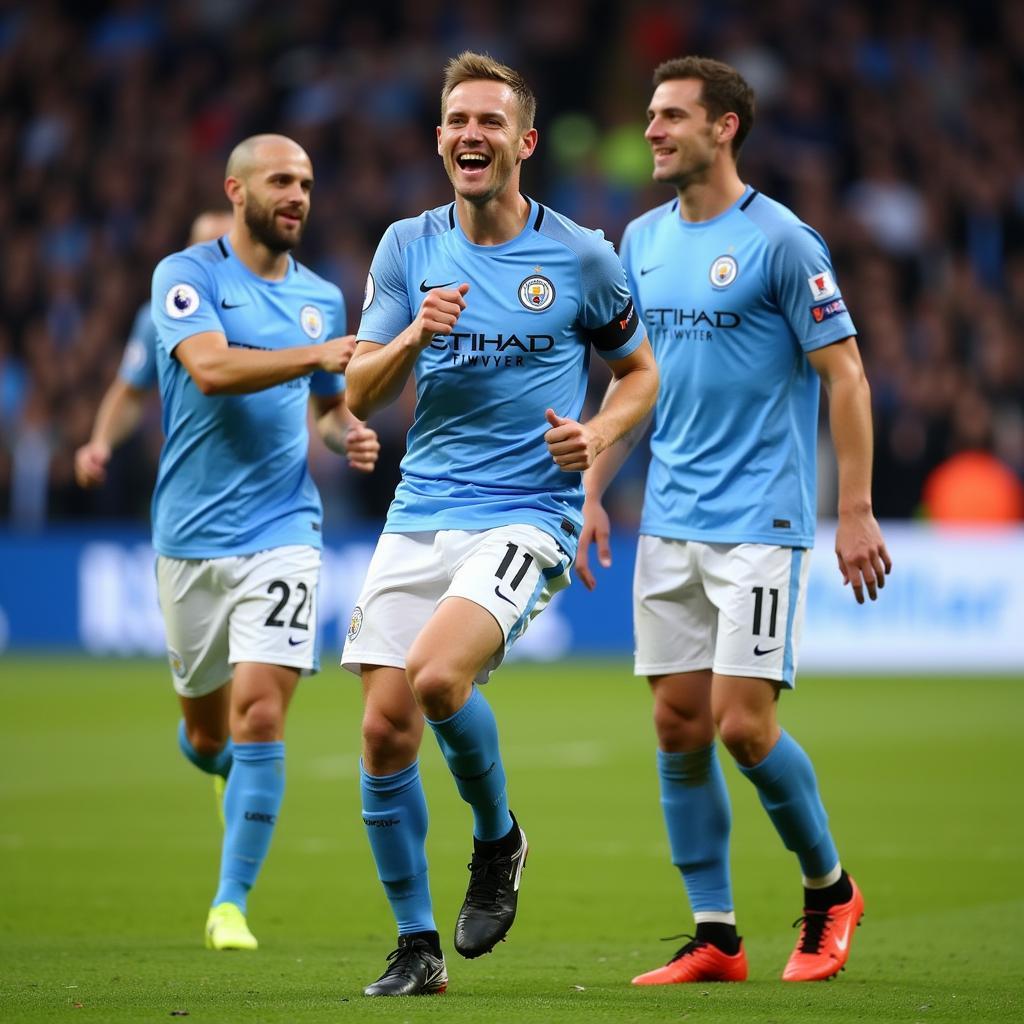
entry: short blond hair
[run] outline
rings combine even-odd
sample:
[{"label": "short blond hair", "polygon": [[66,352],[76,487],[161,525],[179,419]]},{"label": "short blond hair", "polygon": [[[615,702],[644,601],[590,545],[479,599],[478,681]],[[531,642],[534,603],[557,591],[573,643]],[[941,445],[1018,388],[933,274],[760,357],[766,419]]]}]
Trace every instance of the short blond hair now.
[{"label": "short blond hair", "polygon": [[497,81],[509,87],[517,99],[519,110],[519,127],[524,130],[532,130],[536,111],[536,97],[520,74],[512,68],[500,63],[489,55],[466,50],[449,60],[445,68],[443,89],[441,95],[441,118],[443,124],[448,99],[454,88],[467,81],[480,80]]}]

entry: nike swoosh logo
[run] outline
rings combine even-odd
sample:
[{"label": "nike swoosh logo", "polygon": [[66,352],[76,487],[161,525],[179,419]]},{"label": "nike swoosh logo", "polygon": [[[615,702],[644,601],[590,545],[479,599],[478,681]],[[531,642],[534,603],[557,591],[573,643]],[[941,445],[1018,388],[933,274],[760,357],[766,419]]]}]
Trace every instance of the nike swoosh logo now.
[{"label": "nike swoosh logo", "polygon": [[515,602],[501,592],[497,585],[494,590],[496,596],[515,606]]},{"label": "nike swoosh logo", "polygon": [[289,636],[288,641],[289,645],[294,647],[305,643],[308,638],[304,637],[297,640],[290,637]]},{"label": "nike swoosh logo", "polygon": [[419,287],[422,292],[428,292],[431,290],[439,288],[447,287],[456,283],[453,281],[435,284],[428,284],[424,278]]},{"label": "nike swoosh logo", "polygon": [[237,308],[246,304],[246,303],[229,304],[226,299],[222,299],[221,306],[225,310]]},{"label": "nike swoosh logo", "polygon": [[847,927],[841,939],[837,937],[836,941],[836,945],[840,952],[844,952],[848,944],[850,932],[849,924]]},{"label": "nike swoosh logo", "polygon": [[759,646],[755,645],[753,652],[755,656],[763,656],[782,649],[782,645],[773,648],[762,650]]},{"label": "nike swoosh logo", "polygon": [[665,265],[660,264],[649,267],[640,269],[640,275],[644,276],[653,271]]}]

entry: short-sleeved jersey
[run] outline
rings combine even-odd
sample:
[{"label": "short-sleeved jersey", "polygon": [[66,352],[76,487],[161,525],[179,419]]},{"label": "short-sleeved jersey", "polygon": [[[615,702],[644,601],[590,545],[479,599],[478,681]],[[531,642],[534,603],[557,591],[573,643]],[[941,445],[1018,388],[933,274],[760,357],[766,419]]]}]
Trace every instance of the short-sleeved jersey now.
[{"label": "short-sleeved jersey", "polygon": [[118,372],[120,379],[137,390],[147,390],[156,386],[158,380],[156,354],[156,330],[151,314],[151,304],[145,301],[140,307],[135,317]]},{"label": "short-sleeved jersey", "polygon": [[285,278],[274,282],[255,275],[235,256],[226,237],[170,255],[158,265],[153,275],[152,312],[157,334],[157,357],[165,438],[152,505],[154,548],[159,554],[188,559],[239,555],[291,544],[321,545],[321,501],[308,469],[307,405],[310,393],[328,396],[343,390],[343,378],[319,371],[255,393],[204,396],[174,354],[177,344],[200,332],[222,332],[231,347],[276,350],[318,343],[344,333],[345,313],[341,291],[291,259]]},{"label": "short-sleeved jersey", "polygon": [[821,237],[783,206],[748,187],[734,205],[711,221],[684,222],[674,200],[630,222],[623,239],[621,255],[659,366],[661,381],[640,532],[656,536],[726,543],[752,542],[807,548],[814,543],[817,421],[820,383],[805,354],[856,333],[835,280],[828,251]]},{"label": "short-sleeved jersey", "polygon": [[585,398],[591,345],[607,360],[623,359],[641,344],[643,337],[618,257],[601,233],[586,229],[532,201],[523,232],[505,243],[487,246],[472,244],[460,227],[453,203],[391,225],[382,238],[371,267],[358,339],[387,345],[414,320],[427,290],[470,283],[465,308],[451,334],[436,336],[415,363],[416,409],[402,465],[402,478],[385,524],[386,533],[449,529],[484,529],[517,523],[534,524],[573,548],[582,522],[582,474],[562,472],[552,460],[542,437],[549,428],[544,412],[550,407],[560,416],[578,419]]}]

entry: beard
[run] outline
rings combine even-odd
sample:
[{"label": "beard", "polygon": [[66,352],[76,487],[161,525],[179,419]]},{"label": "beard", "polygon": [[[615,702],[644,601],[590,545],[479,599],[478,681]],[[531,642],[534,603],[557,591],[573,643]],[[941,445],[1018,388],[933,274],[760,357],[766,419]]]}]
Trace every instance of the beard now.
[{"label": "beard", "polygon": [[275,253],[286,253],[296,246],[300,240],[305,224],[304,220],[293,236],[285,235],[277,224],[273,210],[268,207],[258,205],[250,200],[244,207],[244,220],[253,240]]}]

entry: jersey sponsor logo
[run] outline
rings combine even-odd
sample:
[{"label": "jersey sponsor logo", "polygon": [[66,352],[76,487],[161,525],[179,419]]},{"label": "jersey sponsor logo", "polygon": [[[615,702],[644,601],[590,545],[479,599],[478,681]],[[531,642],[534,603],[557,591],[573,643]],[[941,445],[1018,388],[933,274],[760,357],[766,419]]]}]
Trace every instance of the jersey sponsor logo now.
[{"label": "jersey sponsor logo", "polygon": [[363,612],[360,606],[356,606],[352,613],[347,633],[347,637],[348,641],[354,641],[359,634],[363,623]]},{"label": "jersey sponsor logo", "polygon": [[518,289],[519,302],[526,308],[532,311],[543,311],[551,306],[555,298],[555,289],[553,283],[544,276],[535,274],[528,277],[522,281]]},{"label": "jersey sponsor logo", "polygon": [[758,657],[773,653],[781,649],[783,645],[765,649],[762,650],[759,645],[755,645],[753,651],[754,655]]},{"label": "jersey sponsor logo", "polygon": [[367,310],[374,300],[375,294],[375,282],[372,273],[368,273],[364,293],[364,298],[362,308],[363,311]]},{"label": "jersey sponsor logo", "polygon": [[168,648],[167,651],[168,660],[172,671],[175,676],[180,679],[184,679],[187,673],[187,667],[181,655],[174,648]]},{"label": "jersey sponsor logo", "polygon": [[651,341],[713,341],[715,336],[713,328],[730,329],[739,327],[742,322],[740,314],[731,311],[719,310],[709,311],[692,309],[656,308],[644,309],[644,316]]},{"label": "jersey sponsor logo", "polygon": [[722,255],[715,259],[710,267],[709,276],[710,282],[714,288],[724,288],[730,285],[736,278],[738,274],[738,265],[735,259],[729,255]]},{"label": "jersey sponsor logo", "polygon": [[483,333],[455,332],[449,335],[435,335],[429,348],[436,351],[451,350],[450,361],[452,365],[469,366],[478,366],[486,368],[506,368],[525,366],[525,354],[546,352],[554,347],[554,336],[527,334],[521,338],[515,334],[506,335],[500,332],[491,337]]},{"label": "jersey sponsor logo", "polygon": [[446,282],[434,284],[428,284],[425,277],[419,285],[419,290],[425,293],[435,289],[448,287],[454,284],[454,280]]},{"label": "jersey sponsor logo", "polygon": [[316,305],[304,305],[300,312],[300,322],[303,329],[307,336],[314,340],[320,339],[324,332],[324,321],[322,312]]},{"label": "jersey sponsor logo", "polygon": [[222,309],[227,310],[238,308],[246,304],[245,302],[239,303],[228,303],[227,299],[222,299],[220,304]]},{"label": "jersey sponsor logo", "polygon": [[807,280],[814,301],[817,302],[830,297],[836,293],[836,285],[830,271],[824,270],[811,275]]},{"label": "jersey sponsor logo", "polygon": [[816,323],[821,323],[834,316],[847,312],[844,300],[840,297],[824,304],[811,307],[811,314]]},{"label": "jersey sponsor logo", "polygon": [[187,283],[180,283],[172,286],[167,293],[165,299],[165,310],[168,315],[176,319],[184,318],[196,312],[200,305],[200,298],[195,288]]}]

